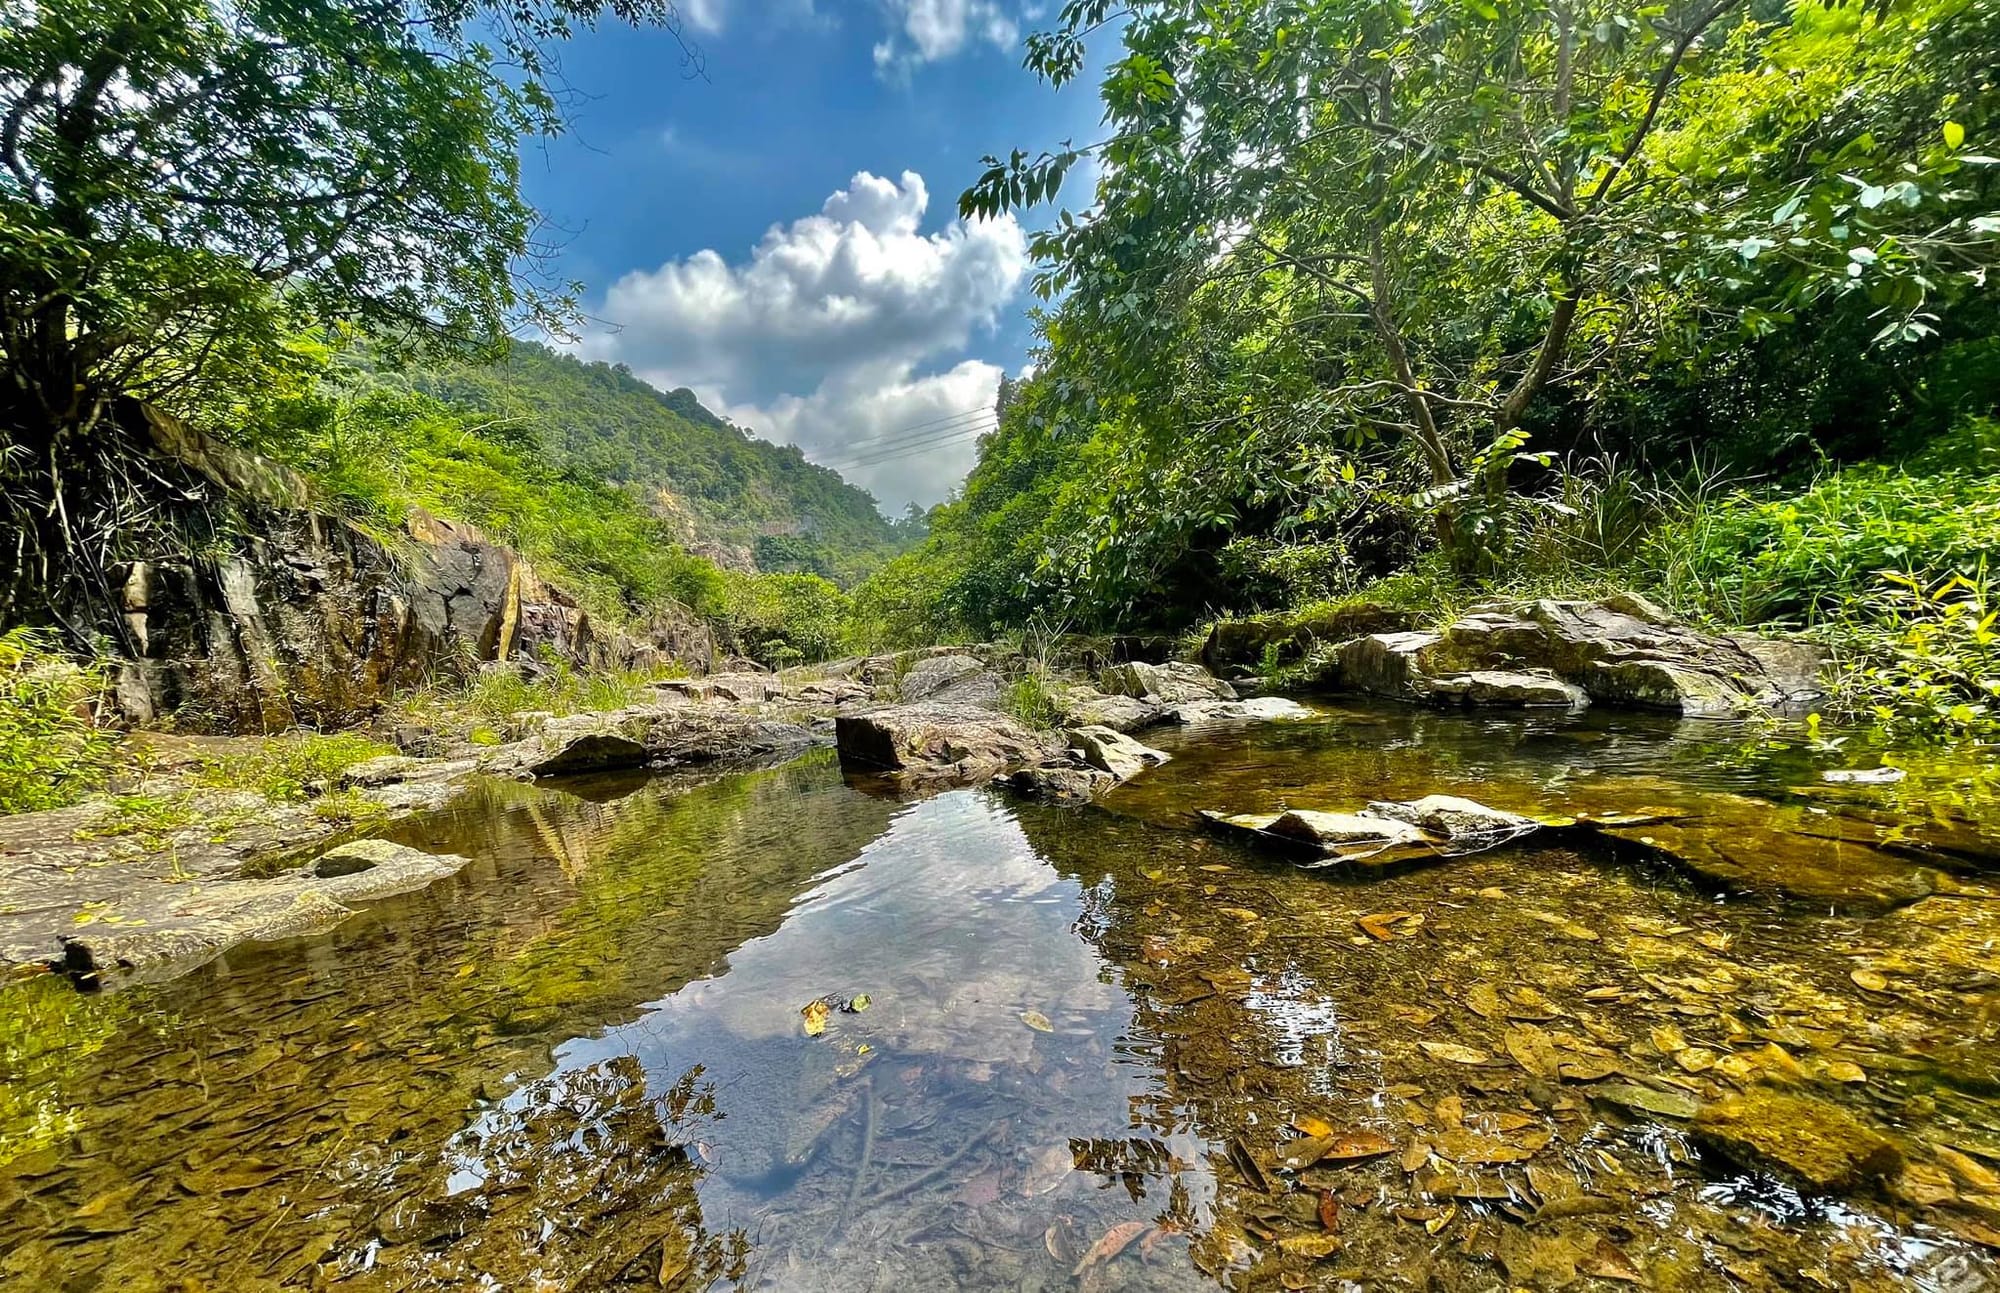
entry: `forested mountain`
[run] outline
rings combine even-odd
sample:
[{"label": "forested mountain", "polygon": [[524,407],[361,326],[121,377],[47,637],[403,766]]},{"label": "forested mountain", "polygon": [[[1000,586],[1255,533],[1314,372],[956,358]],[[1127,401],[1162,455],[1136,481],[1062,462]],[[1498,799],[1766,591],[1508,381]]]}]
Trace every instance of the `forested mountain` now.
[{"label": "forested mountain", "polygon": [[682,546],[728,569],[815,573],[846,583],[879,565],[899,547],[897,529],[879,512],[872,497],[827,468],[810,464],[796,447],[775,445],[720,418],[684,388],[662,393],[621,366],[587,363],[530,342],[516,342],[507,360],[491,365],[451,363],[405,371],[398,379],[463,411],[495,415],[532,431],[542,455],[558,470],[610,483],[635,495]]}]

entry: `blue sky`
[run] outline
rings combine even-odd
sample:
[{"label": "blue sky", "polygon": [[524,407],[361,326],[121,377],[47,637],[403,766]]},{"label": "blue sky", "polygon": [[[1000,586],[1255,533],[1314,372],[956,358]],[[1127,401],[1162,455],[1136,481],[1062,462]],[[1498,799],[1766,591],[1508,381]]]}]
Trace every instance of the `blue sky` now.
[{"label": "blue sky", "polygon": [[[688,38],[704,56],[706,79],[690,77],[670,33],[608,27],[564,47],[564,75],[579,93],[570,136],[533,149],[523,161],[526,192],[563,232],[558,273],[583,282],[593,322],[575,348],[590,357],[622,361],[658,386],[692,386],[710,406],[771,439],[793,443],[874,492],[887,510],[941,499],[973,462],[970,433],[911,455],[900,446],[976,428],[1002,372],[1017,373],[1028,357],[1026,233],[1050,212],[969,225],[956,219],[956,198],[977,173],[981,154],[1092,139],[1098,113],[1093,78],[1056,93],[1020,67],[1022,36],[1050,18],[1043,0],[679,0]],[[1072,178],[1062,198],[1072,207],[1088,204],[1088,177]]]}]

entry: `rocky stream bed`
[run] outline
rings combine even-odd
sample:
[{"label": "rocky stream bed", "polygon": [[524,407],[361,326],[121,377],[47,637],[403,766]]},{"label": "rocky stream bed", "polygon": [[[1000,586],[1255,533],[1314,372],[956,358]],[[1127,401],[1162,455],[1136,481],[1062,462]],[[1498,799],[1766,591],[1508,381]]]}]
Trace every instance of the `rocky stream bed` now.
[{"label": "rocky stream bed", "polygon": [[[1064,723],[1031,730],[996,709],[1009,666],[989,651],[851,662],[813,676],[723,675],[665,685],[659,700],[610,717],[526,720],[510,745],[383,762],[348,774],[390,813],[358,846],[281,815],[225,844],[189,837],[172,870],[48,821],[7,823],[7,866],[38,879],[43,908],[6,915],[11,959],[66,964],[94,993],[46,972],[0,991],[0,1286],[42,1289],[881,1289],[1891,1289],[1975,1293],[1996,1287],[2000,1236],[2000,775],[1980,756],[1858,750],[1748,712],[1811,681],[1736,648],[1692,657],[1633,606],[1499,611],[1463,634],[1357,624],[1321,661],[1408,656],[1397,700],[1256,697],[1197,667],[1115,663],[1058,689]],[[1634,677],[1672,681],[1704,720],[1615,707]],[[1534,628],[1581,619],[1600,645],[1534,657]],[[81,930],[66,896],[104,904]]]}]

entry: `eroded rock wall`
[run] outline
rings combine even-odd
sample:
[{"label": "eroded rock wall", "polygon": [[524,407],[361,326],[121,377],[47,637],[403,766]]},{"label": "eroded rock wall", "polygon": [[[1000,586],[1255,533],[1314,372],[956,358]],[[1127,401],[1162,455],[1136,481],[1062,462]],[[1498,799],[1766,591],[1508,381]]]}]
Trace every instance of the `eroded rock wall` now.
[{"label": "eroded rock wall", "polygon": [[189,730],[272,730],[297,724],[340,725],[370,714],[392,690],[464,676],[493,661],[564,659],[583,666],[653,666],[675,658],[705,669],[716,651],[708,627],[693,616],[663,615],[639,632],[599,624],[570,595],[544,582],[520,556],[469,526],[418,512],[387,540],[316,508],[306,481],[281,466],[209,440],[155,409],[135,411],[159,456],[194,472],[209,494],[187,502],[203,512],[204,541],[114,570],[125,633],[116,668],[118,706],[134,722],[168,719]]}]

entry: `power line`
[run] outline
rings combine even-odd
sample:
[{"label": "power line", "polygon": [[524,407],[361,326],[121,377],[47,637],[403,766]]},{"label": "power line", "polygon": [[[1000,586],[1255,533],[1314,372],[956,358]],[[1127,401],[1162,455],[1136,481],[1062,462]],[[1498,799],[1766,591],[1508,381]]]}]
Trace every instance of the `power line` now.
[{"label": "power line", "polygon": [[940,426],[925,432],[893,439],[852,442],[844,446],[847,450],[846,458],[860,458],[907,448],[919,448],[952,438],[970,429],[994,425],[995,419],[990,410],[983,410],[969,418],[962,418],[948,425]]},{"label": "power line", "polygon": [[839,462],[823,464],[836,471],[848,470],[909,457],[920,456],[954,444],[975,440],[995,430],[998,423],[989,421],[960,430],[946,436],[888,451],[862,455]]},{"label": "power line", "polygon": [[987,404],[953,413],[941,415],[897,428],[881,434],[895,436],[930,426],[936,423],[953,421],[974,414],[991,412],[993,405]]},{"label": "power line", "polygon": [[973,428],[946,439],[893,452],[883,453],[850,460],[834,467],[839,470],[870,466],[885,462],[928,454],[953,445],[974,440],[989,433],[993,428],[989,426]]},{"label": "power line", "polygon": [[848,446],[854,452],[865,453],[917,443],[951,433],[973,423],[992,418],[992,409],[978,409],[957,416],[948,423],[934,426],[927,430],[913,434],[897,433],[872,437]]}]

